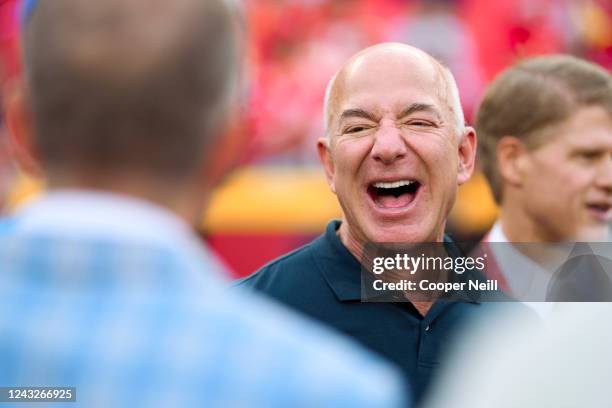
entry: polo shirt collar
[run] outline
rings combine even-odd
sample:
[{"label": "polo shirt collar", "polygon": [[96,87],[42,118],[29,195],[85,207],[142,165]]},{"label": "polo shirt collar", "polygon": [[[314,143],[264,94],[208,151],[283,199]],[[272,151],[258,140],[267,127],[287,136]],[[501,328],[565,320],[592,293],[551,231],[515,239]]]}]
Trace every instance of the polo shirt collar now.
[{"label": "polo shirt collar", "polygon": [[[323,236],[313,242],[314,246],[314,260],[323,277],[339,301],[359,301],[362,299],[361,276],[361,264],[347,248],[346,248],[336,233],[342,221],[334,220],[329,223]],[[461,251],[446,234],[443,241],[447,244],[449,255],[456,257],[461,255]],[[471,299],[466,295],[461,297],[471,303],[479,303],[479,300]],[[440,298],[436,303],[447,303],[448,301]]]},{"label": "polo shirt collar", "polygon": [[315,243],[316,247],[314,252],[315,256],[315,262],[326,281],[336,296],[340,301],[348,301],[361,300],[361,279],[360,274],[361,266],[359,262],[342,243],[336,233],[341,223],[338,219],[329,223],[323,236],[318,239]]}]

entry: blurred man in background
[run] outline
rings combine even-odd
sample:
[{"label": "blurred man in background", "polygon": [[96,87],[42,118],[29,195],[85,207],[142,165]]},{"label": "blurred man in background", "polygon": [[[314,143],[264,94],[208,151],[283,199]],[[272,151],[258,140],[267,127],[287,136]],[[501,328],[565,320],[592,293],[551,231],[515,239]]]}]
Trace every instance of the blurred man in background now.
[{"label": "blurred man in background", "polygon": [[[575,300],[569,296],[581,291],[586,296],[579,300],[600,300],[594,295],[610,295],[610,274],[612,261],[607,257],[592,255],[598,250],[609,254],[610,223],[612,216],[612,77],[606,70],[594,64],[570,56],[552,55],[525,60],[506,70],[491,84],[480,106],[476,126],[480,139],[482,165],[496,199],[501,207],[500,218],[485,239],[495,256],[495,273],[505,281],[506,289],[519,299],[537,301],[527,303],[545,318],[545,324],[536,326],[516,316],[508,315],[493,317],[509,323],[496,333],[486,332],[487,323],[474,327],[456,348],[428,408],[449,407],[609,407],[612,403],[609,390],[609,375],[612,305],[608,303],[540,303],[552,294],[562,301]],[[560,262],[571,278],[564,282],[548,268],[551,262]],[[589,245],[566,245],[564,241],[589,241]]]},{"label": "blurred man in background", "polygon": [[49,192],[0,225],[0,384],[4,386],[76,386],[76,400],[84,406],[397,406],[403,402],[396,373],[353,345],[336,338],[248,294],[226,292],[222,276],[224,271],[190,231],[213,187],[225,171],[228,159],[220,134],[236,89],[240,45],[231,8],[222,0],[126,1],[57,0],[26,3],[24,37],[26,82],[6,97],[6,118],[23,166],[46,175]]},{"label": "blurred man in background", "polygon": [[264,293],[355,338],[401,367],[419,399],[423,396],[439,364],[445,347],[465,319],[482,309],[478,303],[437,301],[433,302],[361,303],[361,271],[362,247],[369,242],[419,243],[443,241],[447,215],[453,205],[458,186],[469,180],[473,170],[477,137],[472,128],[465,126],[458,92],[451,73],[423,51],[403,44],[387,43],[365,49],[348,60],[329,83],[325,107],[326,137],[319,139],[318,150],[331,189],[336,195],[344,213],[343,221],[332,221],[323,235],[309,244],[269,264],[240,283]]},{"label": "blurred man in background", "polygon": [[535,243],[521,251],[510,246],[491,245],[496,261],[495,271],[506,289],[517,297],[532,300],[544,300],[551,273],[543,268],[544,247],[535,244],[571,241],[609,241],[612,216],[612,76],[604,69],[592,63],[569,56],[553,55],[532,58],[519,63],[500,74],[491,85],[485,95],[477,115],[476,128],[480,138],[479,160],[500,208],[499,219],[485,238],[489,242]]}]

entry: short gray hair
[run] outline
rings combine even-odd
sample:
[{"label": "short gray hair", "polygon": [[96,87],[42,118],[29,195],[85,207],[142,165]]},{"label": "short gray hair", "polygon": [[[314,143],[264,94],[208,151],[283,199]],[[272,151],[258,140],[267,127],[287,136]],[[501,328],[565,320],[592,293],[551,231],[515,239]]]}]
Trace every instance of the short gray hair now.
[{"label": "short gray hair", "polygon": [[204,152],[216,138],[227,113],[238,73],[240,43],[232,8],[222,0],[184,0],[168,2],[161,13],[151,0],[107,0],[96,2],[85,0],[39,1],[24,29],[24,50],[25,70],[31,96],[35,137],[43,165],[51,172],[70,172],[78,168],[88,168],[101,173],[124,172],[140,172],[171,180],[197,170]]},{"label": "short gray hair", "polygon": [[600,106],[612,116],[612,77],[606,69],[593,63],[568,55],[548,55],[526,59],[500,73],[489,86],[479,107],[476,119],[476,130],[480,140],[478,154],[481,168],[490,184],[495,200],[500,204],[502,199],[503,181],[497,167],[497,144],[505,136],[513,136],[521,140],[530,150],[546,142],[552,136],[542,130],[561,123],[572,116],[580,108],[590,106]]}]

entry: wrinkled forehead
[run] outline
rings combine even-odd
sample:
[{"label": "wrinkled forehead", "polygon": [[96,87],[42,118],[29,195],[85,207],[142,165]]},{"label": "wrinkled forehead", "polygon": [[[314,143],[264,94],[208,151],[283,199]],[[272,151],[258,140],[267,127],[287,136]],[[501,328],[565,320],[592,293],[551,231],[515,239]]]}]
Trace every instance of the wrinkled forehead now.
[{"label": "wrinkled forehead", "polygon": [[361,108],[371,111],[400,111],[410,104],[416,103],[436,106],[443,113],[442,103],[445,93],[444,83],[441,67],[427,54],[414,50],[381,49],[362,55],[358,55],[347,64],[338,74],[330,102],[334,116],[338,116],[344,109]]}]

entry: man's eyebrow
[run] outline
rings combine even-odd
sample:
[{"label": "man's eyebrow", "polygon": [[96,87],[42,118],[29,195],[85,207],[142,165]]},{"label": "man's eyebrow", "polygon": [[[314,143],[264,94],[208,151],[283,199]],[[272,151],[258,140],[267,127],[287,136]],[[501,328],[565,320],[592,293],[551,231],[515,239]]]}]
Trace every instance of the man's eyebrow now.
[{"label": "man's eyebrow", "polygon": [[377,117],[373,114],[372,113],[362,109],[356,108],[352,109],[350,109],[344,110],[340,116],[340,121],[341,121],[348,118],[354,117],[358,117],[367,119],[371,121],[376,122],[378,121]]},{"label": "man's eyebrow", "polygon": [[400,113],[399,118],[402,118],[410,115],[416,112],[423,112],[423,111],[432,113],[436,116],[438,120],[442,120],[442,116],[438,110],[434,105],[421,103],[413,103],[406,108]]}]

